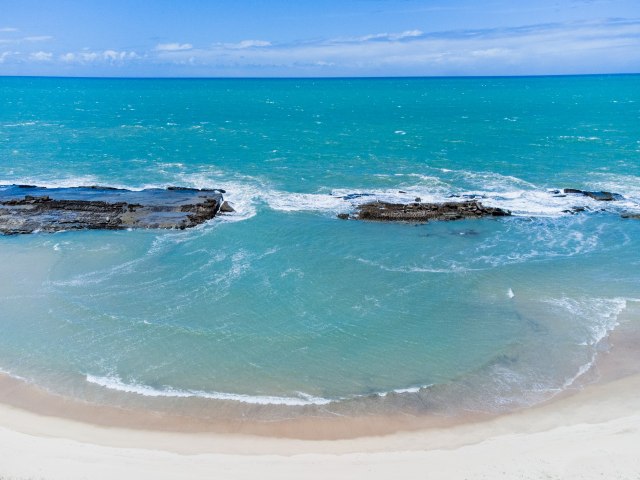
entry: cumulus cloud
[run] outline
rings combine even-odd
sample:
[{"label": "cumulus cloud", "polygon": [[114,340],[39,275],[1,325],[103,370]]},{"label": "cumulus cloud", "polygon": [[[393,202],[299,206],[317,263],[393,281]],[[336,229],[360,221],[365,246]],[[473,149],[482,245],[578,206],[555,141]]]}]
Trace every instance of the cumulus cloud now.
[{"label": "cumulus cloud", "polygon": [[49,52],[40,51],[29,54],[29,59],[33,61],[40,62],[47,62],[51,61],[53,57],[53,53]]},{"label": "cumulus cloud", "polygon": [[65,63],[87,64],[98,63],[121,64],[140,57],[137,53],[132,51],[118,51],[114,50],[94,51],[85,50],[78,52],[68,52],[59,56],[59,60]]},{"label": "cumulus cloud", "polygon": [[181,43],[164,43],[162,44],[158,44],[155,48],[156,51],[169,51],[167,52],[176,51],[184,51],[191,50],[194,45],[187,43],[179,44]]}]

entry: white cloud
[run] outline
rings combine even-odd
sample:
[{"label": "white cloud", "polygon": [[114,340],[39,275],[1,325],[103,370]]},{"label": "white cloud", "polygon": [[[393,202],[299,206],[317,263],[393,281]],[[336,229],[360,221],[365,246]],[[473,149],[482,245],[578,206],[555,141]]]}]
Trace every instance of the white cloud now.
[{"label": "white cloud", "polygon": [[69,52],[70,53],[66,53],[59,56],[60,60],[67,63],[71,63],[75,61],[76,61],[76,54]]},{"label": "white cloud", "polygon": [[271,42],[262,40],[244,40],[237,43],[223,44],[225,47],[233,49],[261,48],[266,47],[272,46]]},{"label": "white cloud", "polygon": [[0,54],[0,63],[4,63],[7,58],[14,53],[9,51],[5,51],[1,53]]},{"label": "white cloud", "polygon": [[48,62],[52,60],[53,56],[54,55],[50,52],[49,52],[40,51],[29,54],[29,59],[34,61],[41,62]]},{"label": "white cloud", "polygon": [[275,45],[265,40],[249,39],[234,43],[215,43],[206,48],[195,48],[190,43],[164,43],[144,52],[109,49],[92,51],[88,49],[66,52],[30,52],[26,43],[23,53],[11,52],[0,57],[3,63],[54,62],[90,67],[99,65],[120,67],[136,63],[136,70],[164,74],[223,75],[227,74],[290,75],[300,74],[305,75],[464,75],[625,72],[640,71],[640,20],[607,20],[558,24],[529,25],[503,29],[428,32],[409,30],[396,33],[378,33],[356,37],[325,39]]},{"label": "white cloud", "polygon": [[388,73],[426,75],[572,73],[640,70],[640,21],[629,20],[625,21],[611,20],[576,23],[532,25],[513,28],[425,33],[419,30],[409,30],[398,33],[382,33],[356,37],[290,44],[273,45],[249,40],[234,44],[216,44],[206,49],[195,49],[188,52],[167,52],[155,58],[159,61],[206,68],[210,71],[244,71],[323,74],[365,74]]},{"label": "white cloud", "polygon": [[52,40],[53,38],[52,36],[46,35],[42,35],[38,36],[32,36],[24,37],[23,40],[29,42],[36,42]]},{"label": "white cloud", "polygon": [[26,42],[30,42],[32,43],[37,42],[48,41],[53,39],[53,37],[48,35],[39,35],[37,36],[32,36],[12,38],[8,38],[0,39],[0,44],[20,44]]},{"label": "white cloud", "polygon": [[185,51],[193,49],[193,45],[188,43],[181,44],[179,43],[165,43],[163,44],[158,44],[155,48],[156,51],[165,51],[169,52],[174,51]]},{"label": "white cloud", "polygon": [[372,34],[354,38],[350,40],[360,42],[364,41],[381,40],[396,41],[408,39],[422,36],[425,33],[420,30],[409,30],[404,32],[396,33],[386,33]]},{"label": "white cloud", "polygon": [[94,51],[85,50],[80,52],[68,52],[58,56],[59,60],[65,63],[88,64],[98,63],[119,64],[123,64],[128,61],[129,61],[140,57],[136,52],[130,51],[118,51],[114,50]]},{"label": "white cloud", "polygon": [[1,29],[0,27],[0,32],[8,32],[6,33],[13,32],[18,32],[19,30],[18,28],[10,27],[2,27]]}]

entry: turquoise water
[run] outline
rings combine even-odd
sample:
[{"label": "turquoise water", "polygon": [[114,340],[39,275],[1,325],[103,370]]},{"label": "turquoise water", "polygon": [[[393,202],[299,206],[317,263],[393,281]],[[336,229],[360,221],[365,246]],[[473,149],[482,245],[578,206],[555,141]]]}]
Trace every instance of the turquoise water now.
[{"label": "turquoise water", "polygon": [[[535,403],[569,387],[590,365],[624,315],[640,298],[640,221],[620,218],[622,212],[640,212],[640,75],[537,78],[305,80],[125,80],[0,78],[0,184],[26,183],[48,186],[100,184],[131,188],[174,185],[223,189],[237,212],[188,231],[69,232],[0,238],[0,369],[59,393],[124,404],[155,399],[202,399],[216,405],[272,405],[285,411],[345,411],[382,408],[411,412],[459,407],[491,411]],[[510,209],[514,217],[417,225],[341,221],[335,217],[370,199],[444,201],[454,195],[479,195],[483,204]],[[625,200],[604,203],[573,195],[557,196],[551,191],[568,187],[619,192]],[[576,205],[589,209],[578,216],[564,212]],[[370,193],[375,197],[347,197],[355,193]]]}]

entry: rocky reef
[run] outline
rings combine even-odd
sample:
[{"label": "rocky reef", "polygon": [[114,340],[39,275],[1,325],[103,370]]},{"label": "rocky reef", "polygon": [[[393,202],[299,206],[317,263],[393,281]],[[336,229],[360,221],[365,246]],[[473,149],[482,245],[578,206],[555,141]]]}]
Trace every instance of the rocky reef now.
[{"label": "rocky reef", "polygon": [[137,191],[98,186],[59,188],[49,188],[26,185],[0,186],[0,234],[23,234],[37,232],[53,232],[69,230],[96,229],[118,230],[134,228],[153,229],[183,229],[193,227],[215,217],[219,211],[229,211],[230,207],[223,201],[222,190],[204,190],[176,187],[170,187],[166,189],[148,189]]},{"label": "rocky reef", "polygon": [[378,221],[416,222],[421,223],[436,220],[457,220],[466,218],[497,217],[509,216],[511,212],[498,208],[486,207],[477,201],[449,202],[441,203],[427,203],[415,202],[406,204],[390,203],[377,201],[358,205],[354,217],[347,217],[343,215],[339,218],[353,218],[361,220]]},{"label": "rocky reef", "polygon": [[623,196],[619,194],[605,191],[587,191],[576,189],[566,188],[562,190],[564,194],[572,194],[586,196],[593,199],[597,201],[613,201],[622,200]]}]

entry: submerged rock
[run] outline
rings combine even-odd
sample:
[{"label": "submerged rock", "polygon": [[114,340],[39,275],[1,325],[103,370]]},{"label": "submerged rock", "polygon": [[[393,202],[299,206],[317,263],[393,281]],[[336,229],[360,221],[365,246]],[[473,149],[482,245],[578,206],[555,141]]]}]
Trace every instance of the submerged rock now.
[{"label": "submerged rock", "polygon": [[216,190],[202,190],[180,187],[170,187],[166,189],[148,189],[136,191],[99,186],[64,188],[50,188],[20,185],[0,186],[0,234],[15,234],[87,229],[98,229],[117,230],[134,228],[184,229],[193,227],[213,218],[218,212],[223,201],[222,195]]},{"label": "submerged rock", "polygon": [[602,191],[587,191],[576,189],[566,188],[562,191],[566,194],[577,194],[589,197],[597,201],[611,201],[622,200],[623,196],[619,194],[610,192]]},{"label": "submerged rock", "polygon": [[476,201],[465,201],[463,202],[428,203],[419,203],[399,204],[383,202],[374,202],[363,204],[357,207],[355,218],[362,220],[383,221],[426,222],[433,220],[455,220],[467,218],[476,218],[490,216],[507,216],[512,215],[509,211],[493,207],[486,207]]}]

